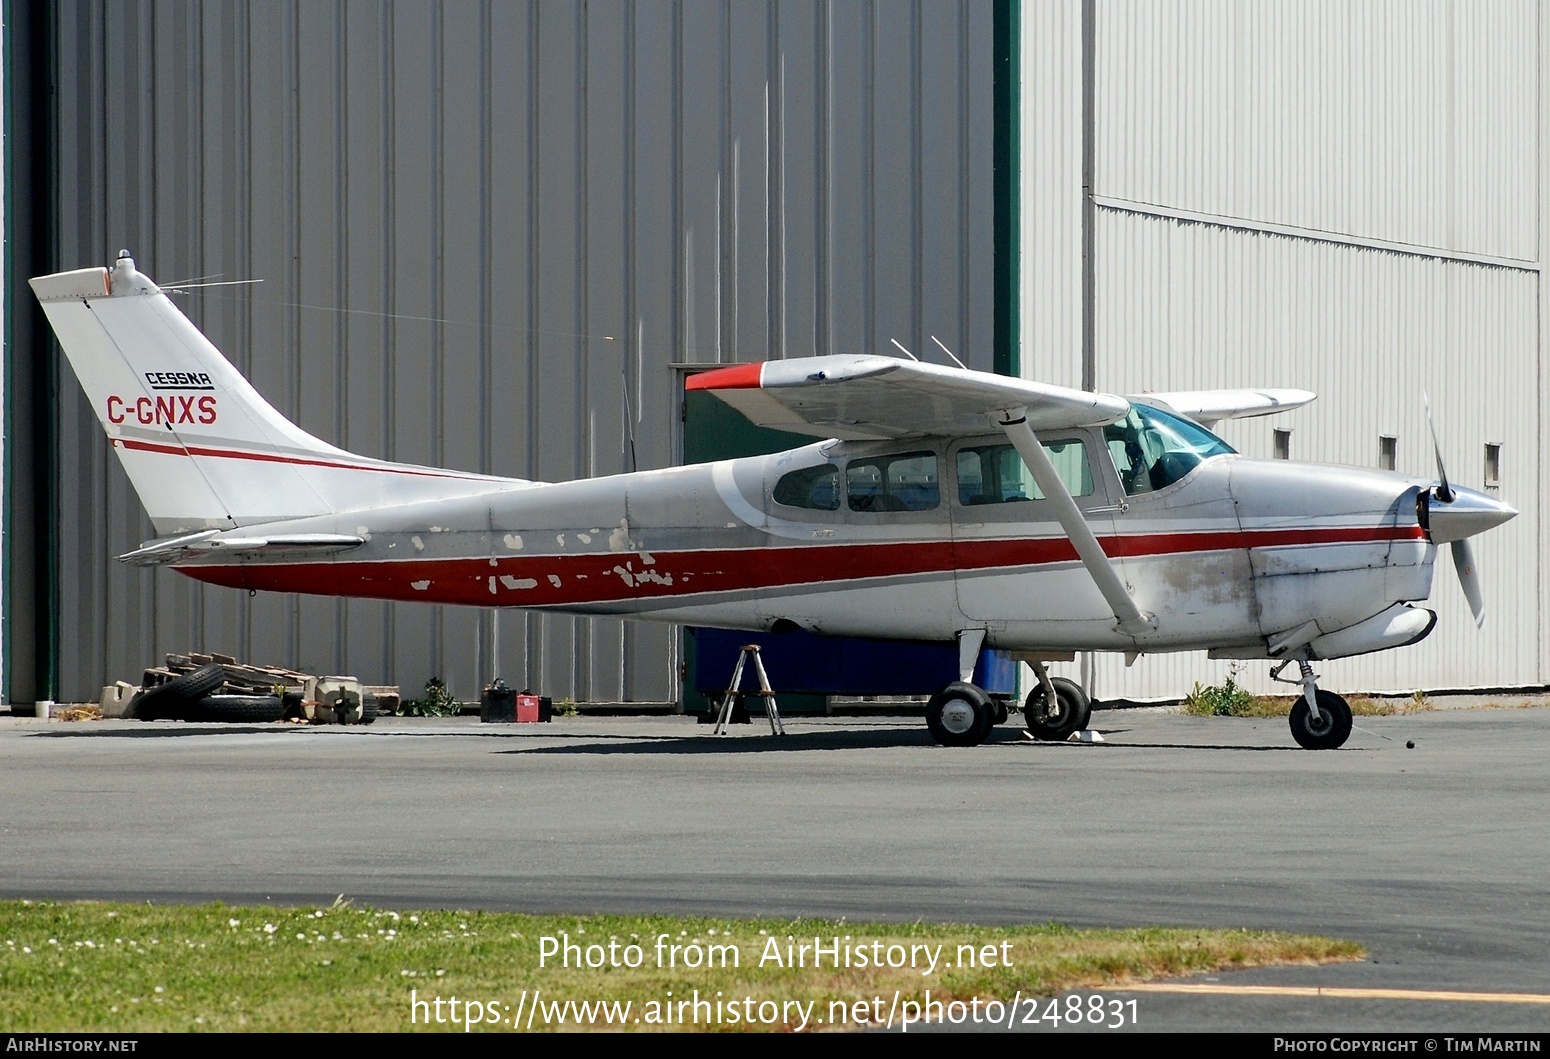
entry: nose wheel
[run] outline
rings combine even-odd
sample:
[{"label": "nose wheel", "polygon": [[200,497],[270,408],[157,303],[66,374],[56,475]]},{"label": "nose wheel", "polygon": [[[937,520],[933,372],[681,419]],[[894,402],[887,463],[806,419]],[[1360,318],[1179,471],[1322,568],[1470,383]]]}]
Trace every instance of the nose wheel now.
[{"label": "nose wheel", "polygon": [[1316,718],[1304,698],[1299,698],[1294,704],[1289,720],[1292,736],[1304,749],[1336,749],[1345,743],[1352,729],[1352,713],[1346,700],[1331,692],[1317,689],[1316,696],[1319,711]]},{"label": "nose wheel", "polygon": [[[1337,694],[1316,687],[1317,676],[1305,658],[1298,657],[1284,662],[1271,671],[1271,679],[1286,683],[1301,685],[1304,693],[1294,702],[1289,718],[1289,725],[1294,740],[1305,749],[1337,749],[1347,741],[1353,726],[1351,710],[1346,700]],[[1279,674],[1294,661],[1299,665],[1300,677],[1294,680],[1282,678]]]}]

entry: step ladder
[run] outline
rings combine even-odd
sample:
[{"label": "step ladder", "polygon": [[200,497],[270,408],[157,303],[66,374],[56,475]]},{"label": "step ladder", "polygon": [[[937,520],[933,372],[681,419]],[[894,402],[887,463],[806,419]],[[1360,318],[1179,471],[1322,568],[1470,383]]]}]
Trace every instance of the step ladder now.
[{"label": "step ladder", "polygon": [[[713,735],[727,734],[735,700],[751,695],[763,698],[771,728],[771,735],[787,735],[780,717],[776,700],[760,656],[760,647],[756,645],[745,645],[741,649],[724,699],[721,706]],[[755,692],[742,692],[742,683],[746,662],[751,655],[760,690]]]}]

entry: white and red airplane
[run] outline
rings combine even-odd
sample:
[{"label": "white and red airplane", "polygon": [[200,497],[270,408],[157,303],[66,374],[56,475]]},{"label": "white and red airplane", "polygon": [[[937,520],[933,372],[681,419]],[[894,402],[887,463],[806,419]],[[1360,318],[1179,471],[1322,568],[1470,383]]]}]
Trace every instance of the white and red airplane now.
[{"label": "white and red airplane", "polygon": [[30,281],[160,537],[121,557],[233,588],[560,611],[753,630],[781,629],[959,645],[961,677],[930,699],[929,731],[942,744],[978,744],[998,720],[997,704],[970,680],[981,647],[1005,648],[1031,662],[1039,678],[1026,706],[1030,732],[1059,739],[1087,725],[1089,704],[1075,683],[1049,677],[1042,663],[1084,650],[1142,653],[1191,650],[1297,666],[1302,693],[1289,720],[1296,741],[1307,748],[1340,747],[1352,728],[1346,701],[1319,687],[1310,663],[1412,644],[1430,633],[1436,614],[1410,605],[1429,598],[1437,545],[1448,543],[1478,621],[1483,609],[1467,538],[1514,517],[1514,509],[1473,491],[1435,482],[1390,472],[1243,458],[1207,429],[1222,418],[1270,414],[1314,399],[1307,391],[1207,391],[1124,398],[881,356],[837,355],[731,366],[691,377],[688,388],[712,392],[756,423],[824,439],[781,454],[551,484],[379,461],[340,450],[303,431],[271,407],[124,252],[111,268],[86,268]]}]

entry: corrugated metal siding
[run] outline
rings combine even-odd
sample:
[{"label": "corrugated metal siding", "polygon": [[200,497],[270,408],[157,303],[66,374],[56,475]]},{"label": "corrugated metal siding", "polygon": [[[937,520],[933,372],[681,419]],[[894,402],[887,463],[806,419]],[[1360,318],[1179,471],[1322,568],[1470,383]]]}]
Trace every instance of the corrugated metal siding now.
[{"label": "corrugated metal siding", "polygon": [[[1539,683],[1540,583],[1538,497],[1544,472],[1539,442],[1538,277],[1534,272],[1439,260],[1105,211],[1099,211],[1098,388],[1117,392],[1220,387],[1295,386],[1318,392],[1315,404],[1280,416],[1221,424],[1221,434],[1247,455],[1269,458],[1274,428],[1291,428],[1292,459],[1377,467],[1379,434],[1398,437],[1397,470],[1418,475],[1436,475],[1421,393],[1428,390],[1451,481],[1481,489],[1485,443],[1503,444],[1501,497],[1521,509],[1517,519],[1475,540],[1488,607],[1486,628],[1477,633],[1446,551],[1439,555],[1431,605],[1441,616],[1432,636],[1414,647],[1320,665],[1333,687],[1395,690]],[[1115,659],[1099,665],[1102,694],[1181,695],[1196,680],[1219,681],[1227,666],[1196,656],[1147,658],[1128,671]],[[1262,665],[1247,674],[1261,687]]]},{"label": "corrugated metal siding", "polygon": [[[1538,417],[1542,397],[1539,319],[1541,4],[1340,3],[1097,5],[1096,194],[1104,199],[1222,218],[1225,222],[1303,227],[1310,238],[1285,238],[1099,209],[1096,357],[1099,389],[1277,385],[1305,386],[1321,393],[1316,405],[1284,417],[1223,426],[1223,433],[1250,455],[1269,456],[1273,428],[1292,426],[1292,457],[1376,466],[1379,433],[1398,436],[1399,470],[1434,473],[1419,391],[1430,389],[1451,473],[1460,483],[1479,486],[1485,442],[1503,443],[1503,496],[1523,509],[1517,521],[1476,541],[1487,593],[1487,630],[1476,634],[1446,554],[1439,556],[1433,595],[1441,620],[1429,640],[1412,648],[1321,665],[1333,687],[1375,689],[1537,683],[1545,680],[1539,551],[1544,485]],[[1111,658],[1098,663],[1099,692],[1108,695],[1179,695],[1198,680],[1220,681],[1228,666],[1192,655],[1143,659],[1130,671]],[[1525,262],[1525,269],[1503,269],[1319,242],[1320,233]],[[1270,688],[1257,664],[1241,677],[1262,691]]]},{"label": "corrugated metal siding", "polygon": [[[370,455],[536,478],[563,478],[625,470],[621,374],[629,380],[640,467],[673,463],[678,384],[668,364],[886,348],[891,336],[920,351],[935,333],[975,366],[990,367],[990,10],[988,4],[698,0],[669,3],[277,3],[193,5],[60,0],[60,267],[106,262],[122,245],[162,282],[210,274],[266,280],[260,288],[207,290],[186,299],[191,316],[281,410],[324,439]],[[492,616],[476,610],[242,595],[111,562],[152,532],[66,368],[61,398],[62,695],[78,699],[173,650],[200,649],[416,687],[434,673],[468,696],[490,669]],[[676,697],[676,637],[665,627],[507,613],[500,625],[501,674],[556,696],[592,701],[667,701]]]},{"label": "corrugated metal siding", "polygon": [[1025,378],[1079,388],[1082,384],[1082,160],[1081,4],[1075,3],[1026,3],[1022,10],[1021,58],[1023,83],[1021,95],[1022,121],[1020,200],[1021,239],[1020,280],[1021,373]]},{"label": "corrugated metal siding", "polygon": [[1491,256],[1538,260],[1537,234],[1517,207],[1537,196],[1539,128],[1539,4],[1534,0],[1477,3],[1460,0],[1280,0],[1252,3],[1208,3],[1185,0],[1139,3],[1099,2],[1097,20],[1098,141],[1096,194],[1145,203]]}]

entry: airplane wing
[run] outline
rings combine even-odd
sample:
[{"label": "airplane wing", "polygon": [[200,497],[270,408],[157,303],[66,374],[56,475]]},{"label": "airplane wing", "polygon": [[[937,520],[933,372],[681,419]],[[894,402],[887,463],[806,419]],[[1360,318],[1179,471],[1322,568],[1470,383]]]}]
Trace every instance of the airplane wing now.
[{"label": "airplane wing", "polygon": [[1129,401],[1155,406],[1187,416],[1209,429],[1219,420],[1264,416],[1301,407],[1316,399],[1316,393],[1298,389],[1222,390],[1182,391],[1128,395]]},{"label": "airplane wing", "polygon": [[1009,409],[1025,409],[1029,424],[1036,431],[1108,424],[1126,415],[1130,405],[1124,398],[1057,387],[994,374],[873,355],[832,355],[737,365],[696,374],[687,380],[686,389],[710,391],[757,425],[804,434],[850,440],[888,439],[927,435],[946,436],[978,434],[995,427],[989,417]]}]

